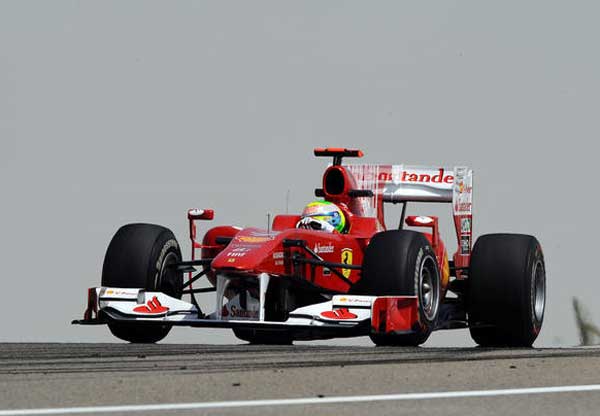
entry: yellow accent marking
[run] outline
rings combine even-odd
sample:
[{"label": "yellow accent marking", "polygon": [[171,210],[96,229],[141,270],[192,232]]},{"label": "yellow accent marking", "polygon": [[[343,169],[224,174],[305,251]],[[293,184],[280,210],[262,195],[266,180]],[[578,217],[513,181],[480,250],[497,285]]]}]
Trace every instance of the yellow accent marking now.
[{"label": "yellow accent marking", "polygon": [[[353,258],[353,254],[352,249],[343,249],[341,255],[341,262],[345,264],[352,265]],[[342,273],[345,278],[349,277],[352,271],[351,269],[342,269]]]}]

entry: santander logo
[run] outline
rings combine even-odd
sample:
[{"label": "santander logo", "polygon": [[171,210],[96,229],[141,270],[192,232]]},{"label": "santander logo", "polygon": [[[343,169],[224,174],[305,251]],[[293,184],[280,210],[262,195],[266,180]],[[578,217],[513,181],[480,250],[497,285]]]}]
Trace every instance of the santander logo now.
[{"label": "santander logo", "polygon": [[390,172],[384,172],[379,174],[378,179],[379,181],[390,182],[397,181],[401,182],[416,183],[450,184],[454,183],[454,178],[453,173],[446,173],[443,168],[440,168],[436,171],[417,172],[405,170],[401,171],[398,175],[394,175]]}]

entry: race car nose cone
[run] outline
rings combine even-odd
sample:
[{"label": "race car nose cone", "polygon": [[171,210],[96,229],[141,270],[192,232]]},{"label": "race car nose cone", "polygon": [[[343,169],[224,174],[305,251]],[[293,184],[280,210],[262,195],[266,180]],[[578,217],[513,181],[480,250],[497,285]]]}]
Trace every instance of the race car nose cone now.
[{"label": "race car nose cone", "polygon": [[234,269],[250,273],[254,273],[258,270],[269,266],[270,268],[274,267],[275,257],[274,252],[280,244],[278,233],[253,228],[243,230],[235,236],[225,249],[213,260],[212,265],[213,269]]}]

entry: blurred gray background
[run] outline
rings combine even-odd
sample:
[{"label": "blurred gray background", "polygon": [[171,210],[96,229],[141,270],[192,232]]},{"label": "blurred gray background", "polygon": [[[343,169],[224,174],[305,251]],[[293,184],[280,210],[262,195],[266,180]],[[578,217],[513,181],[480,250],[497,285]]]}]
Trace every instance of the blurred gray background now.
[{"label": "blurred gray background", "polygon": [[[600,320],[597,236],[598,178],[596,140],[600,131],[599,3],[540,1],[341,2],[231,1],[0,1],[0,256],[1,264],[0,341],[116,341],[105,328],[72,327],[69,322],[83,313],[87,288],[99,284],[103,257],[108,242],[120,224],[139,221],[159,223],[172,228],[188,252],[186,210],[191,207],[216,209],[215,224],[264,225],[267,213],[284,212],[289,189],[291,211],[298,211],[311,200],[327,161],[312,157],[313,146],[360,147],[366,154],[363,162],[447,165],[467,164],[475,168],[475,234],[506,231],[536,234],[545,249],[548,279],[548,308],[538,346],[573,345],[579,342],[570,299],[577,295],[596,320]],[[236,342],[230,332],[175,329],[166,342]],[[473,345],[466,331],[436,332],[426,345]],[[448,208],[428,205],[411,211],[444,215],[444,236],[455,248]]]}]

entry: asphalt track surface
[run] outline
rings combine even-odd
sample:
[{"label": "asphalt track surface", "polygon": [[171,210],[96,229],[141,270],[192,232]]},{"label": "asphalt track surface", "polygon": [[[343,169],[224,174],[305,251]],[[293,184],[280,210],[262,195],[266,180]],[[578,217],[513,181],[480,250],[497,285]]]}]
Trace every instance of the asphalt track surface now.
[{"label": "asphalt track surface", "polygon": [[0,415],[17,414],[85,414],[130,415],[350,415],[418,414],[429,415],[600,415],[600,348],[526,349],[434,348],[397,348],[297,345],[288,347],[237,345],[225,346],[160,344],[156,345],[100,344],[0,344]]}]

